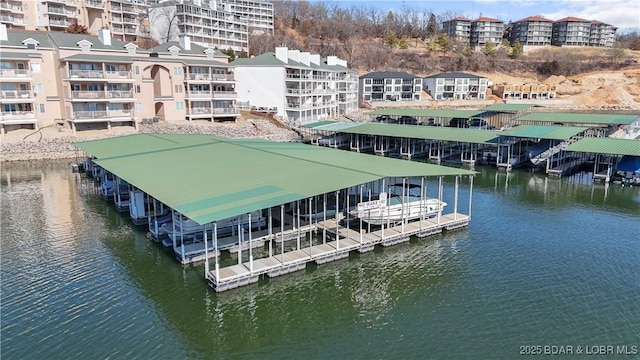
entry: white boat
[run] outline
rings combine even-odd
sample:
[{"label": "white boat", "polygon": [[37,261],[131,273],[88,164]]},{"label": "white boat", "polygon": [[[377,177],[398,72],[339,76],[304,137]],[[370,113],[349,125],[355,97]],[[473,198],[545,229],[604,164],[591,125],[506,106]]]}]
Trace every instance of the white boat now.
[{"label": "white boat", "polygon": [[405,185],[405,195],[402,194],[402,185],[395,185],[390,188],[390,194],[381,193],[379,199],[365,202],[359,203],[357,207],[350,210],[350,215],[356,217],[369,224],[374,225],[381,225],[389,223],[394,224],[404,220],[408,222],[414,220],[432,217],[442,212],[447,203],[437,200],[419,196],[415,192],[416,188],[419,192],[420,185]]},{"label": "white boat", "polygon": [[[167,235],[168,239],[163,240],[163,244],[167,246],[172,246],[174,237],[178,243],[182,240],[191,240],[204,233],[206,227],[208,237],[212,238],[213,234],[213,224],[201,225],[194,221],[183,216],[181,220],[179,216],[174,216],[173,220],[165,223],[160,227],[159,236]],[[246,213],[239,218],[232,218],[217,222],[216,230],[218,239],[219,238],[231,235],[238,231],[238,225],[245,230],[249,230],[249,218]],[[251,230],[257,230],[266,226],[266,218],[261,211],[256,211],[251,213]]]}]

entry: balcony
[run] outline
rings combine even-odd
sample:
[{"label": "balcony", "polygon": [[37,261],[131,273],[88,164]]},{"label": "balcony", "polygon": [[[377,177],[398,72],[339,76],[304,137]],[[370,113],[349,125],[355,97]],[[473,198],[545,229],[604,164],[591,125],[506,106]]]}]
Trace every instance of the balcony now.
[{"label": "balcony", "polygon": [[234,76],[233,74],[212,74],[211,76],[212,80],[217,81],[235,81]]},{"label": "balcony", "polygon": [[204,90],[200,91],[195,90],[191,91],[188,91],[185,96],[188,99],[198,98],[201,99],[211,99],[212,97],[212,92],[210,91]]},{"label": "balcony", "polygon": [[0,97],[3,103],[10,102],[14,102],[29,101],[29,100],[33,101],[34,96],[32,92],[28,90],[4,90],[0,92]]},{"label": "balcony", "polygon": [[216,115],[225,115],[238,114],[238,112],[237,108],[233,107],[226,107],[224,108],[213,108],[213,113]]},{"label": "balcony", "polygon": [[213,113],[211,107],[194,107],[192,108],[188,108],[188,114],[191,115],[209,115]]},{"label": "balcony", "polygon": [[48,13],[55,14],[63,15],[69,17],[75,17],[76,15],[75,11],[73,11],[66,9],[62,7],[50,7],[52,6],[48,7],[46,12]]},{"label": "balcony", "polygon": [[122,79],[133,80],[132,73],[129,71],[106,71],[104,75],[105,78],[110,79]]},{"label": "balcony", "polygon": [[8,10],[12,12],[16,12],[23,13],[24,11],[23,7],[20,5],[18,5],[10,3],[0,3],[0,9],[3,9]]},{"label": "balcony", "polygon": [[104,110],[99,110],[101,111],[74,111],[73,114],[73,118],[74,120],[83,119],[95,119],[108,118],[108,111]]},{"label": "balcony", "polygon": [[85,0],[84,5],[85,3],[85,7],[92,8],[104,9],[104,5],[102,1],[103,0]]},{"label": "balcony", "polygon": [[70,79],[71,78],[93,79],[104,79],[104,74],[102,70],[69,70]]},{"label": "balcony", "polygon": [[49,19],[49,26],[62,27],[67,27],[71,24],[70,23],[68,20],[64,19]]},{"label": "balcony", "polygon": [[19,78],[22,82],[22,80],[26,80],[31,78],[31,71],[27,69],[0,69],[0,78],[3,78],[3,80],[6,80],[6,78]]},{"label": "balcony", "polygon": [[187,77],[189,79],[187,80],[198,81],[211,81],[212,78],[210,74],[206,73],[189,73]]},{"label": "balcony", "polygon": [[95,91],[71,91],[71,100],[80,100],[84,101],[89,100],[98,100],[121,99],[130,99],[134,97],[132,91],[128,90],[106,90],[99,90]]},{"label": "balcony", "polygon": [[234,91],[213,91],[214,99],[218,99],[225,98],[225,99],[232,98],[237,98],[238,94]]},{"label": "balcony", "polygon": [[0,15],[0,21],[4,23],[14,24],[15,25],[19,25],[24,24],[24,19],[19,17],[15,17],[11,15]]},{"label": "balcony", "polygon": [[9,120],[26,120],[35,119],[35,113],[32,111],[8,111],[6,112],[1,112],[0,114],[1,118],[0,120],[4,121]]}]

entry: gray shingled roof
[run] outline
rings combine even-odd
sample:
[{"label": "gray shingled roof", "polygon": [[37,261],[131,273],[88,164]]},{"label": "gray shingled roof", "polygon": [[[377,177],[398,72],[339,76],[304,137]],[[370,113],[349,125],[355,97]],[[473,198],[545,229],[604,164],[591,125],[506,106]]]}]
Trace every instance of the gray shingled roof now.
[{"label": "gray shingled roof", "polygon": [[40,53],[18,52],[12,52],[2,51],[0,54],[0,58],[4,60],[28,60],[32,58],[42,58],[42,54]]},{"label": "gray shingled roof", "polygon": [[[80,47],[76,44],[80,41],[86,40],[92,43],[91,50],[102,50],[128,52],[124,46],[128,43],[123,42],[112,37],[111,40],[111,45],[105,45],[99,40],[98,36],[81,34],[74,34],[59,32],[50,32],[49,37],[56,46],[60,48],[70,48],[77,49]],[[147,52],[143,50],[137,50],[140,52]]]},{"label": "gray shingled roof", "polygon": [[260,67],[265,66],[274,66],[294,68],[340,71],[352,71],[347,67],[336,65],[327,65],[327,58],[322,58],[319,65],[311,63],[308,65],[289,59],[287,63],[282,61],[277,58],[274,52],[268,52],[252,58],[239,58],[235,60],[230,64],[234,66],[256,66]]},{"label": "gray shingled roof", "polygon": [[11,30],[7,29],[7,40],[0,41],[0,47],[14,47],[27,48],[21,41],[31,38],[35,40],[39,43],[38,48],[52,48],[52,47],[47,38],[47,32],[32,31],[16,30]]},{"label": "gray shingled roof", "polygon": [[359,77],[361,78],[380,79],[398,78],[405,79],[413,79],[418,78],[420,77],[404,72],[371,72],[369,73]]},{"label": "gray shingled roof", "polygon": [[462,72],[446,72],[442,73],[431,75],[424,78],[477,78],[483,78],[483,77],[476,75],[468,73]]},{"label": "gray shingled roof", "polygon": [[[205,51],[207,48],[199,45],[192,42],[190,44],[190,50],[186,50],[178,41],[172,41],[159,45],[149,50],[151,52],[169,54],[170,52],[168,49],[174,46],[178,47],[180,50],[179,54],[189,55],[193,55],[206,56]],[[222,53],[218,49],[214,49],[214,57],[223,57],[228,58],[228,56]]]},{"label": "gray shingled roof", "polygon": [[82,54],[76,54],[60,59],[66,61],[72,61],[95,62],[106,62],[129,63],[127,64],[133,63],[134,57],[121,56],[117,56],[101,55],[81,53]]}]

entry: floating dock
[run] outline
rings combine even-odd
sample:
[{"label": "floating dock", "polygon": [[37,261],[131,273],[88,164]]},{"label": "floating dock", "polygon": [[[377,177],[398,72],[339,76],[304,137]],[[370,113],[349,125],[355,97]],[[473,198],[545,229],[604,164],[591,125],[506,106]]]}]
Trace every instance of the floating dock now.
[{"label": "floating dock", "polygon": [[[394,245],[409,241],[412,236],[423,237],[440,233],[444,230],[452,230],[468,226],[469,222],[469,215],[453,213],[436,217],[388,227],[368,233],[337,225],[334,219],[317,223],[318,229],[326,232],[333,240],[266,257],[257,259],[249,258],[249,261],[222,268],[218,267],[217,262],[213,271],[207,271],[206,278],[210,286],[217,292],[221,292],[256,283],[262,275],[271,278],[306,269],[306,263],[322,264],[349,257],[349,252],[356,251],[363,253],[374,250],[375,245],[388,246]],[[213,250],[210,258],[216,256]],[[336,228],[338,235],[336,239]]]}]

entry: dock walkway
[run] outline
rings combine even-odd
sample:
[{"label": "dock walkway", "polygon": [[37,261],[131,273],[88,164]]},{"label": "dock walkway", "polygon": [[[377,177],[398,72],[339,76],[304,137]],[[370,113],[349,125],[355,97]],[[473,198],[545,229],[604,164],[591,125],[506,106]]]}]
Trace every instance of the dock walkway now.
[{"label": "dock walkway", "polygon": [[[315,223],[319,231],[326,232],[327,236],[324,243],[310,246],[258,259],[254,259],[234,265],[209,271],[206,276],[208,283],[216,292],[220,292],[255,283],[264,275],[271,278],[305,269],[307,263],[312,262],[321,264],[341,259],[348,257],[351,251],[357,251],[361,253],[372,251],[376,245],[389,246],[409,241],[412,236],[423,237],[467,226],[469,222],[469,215],[454,213],[423,220],[392,226],[367,233],[364,229],[360,231],[338,225],[334,219]],[[328,237],[332,237],[331,241],[326,241]],[[216,257],[213,251],[211,256]]]}]

